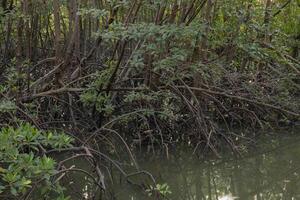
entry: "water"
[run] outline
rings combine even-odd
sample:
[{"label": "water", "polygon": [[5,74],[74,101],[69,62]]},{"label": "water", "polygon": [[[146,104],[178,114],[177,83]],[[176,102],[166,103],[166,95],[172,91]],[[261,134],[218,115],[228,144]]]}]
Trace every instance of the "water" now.
[{"label": "water", "polygon": [[[137,153],[137,161],[142,169],[151,172],[156,179],[157,183],[161,184],[166,183],[170,188],[171,193],[167,197],[172,200],[230,200],[235,198],[243,200],[287,200],[300,199],[300,136],[283,133],[279,134],[260,137],[258,144],[252,147],[246,155],[242,158],[235,158],[234,156],[224,153],[223,159],[216,159],[212,157],[208,160],[198,159],[194,156],[191,156],[191,152],[187,150],[177,150],[176,153],[170,153],[168,159],[165,154],[160,156],[155,156],[144,153]],[[122,200],[140,200],[155,199],[152,197],[148,197],[147,192],[135,185],[129,184],[124,181],[120,181],[120,176],[114,171],[111,179],[107,178],[108,183],[113,182],[105,196],[109,199]],[[85,192],[86,199],[90,198],[92,193],[91,186],[84,184],[84,181],[79,181],[73,185],[79,191]],[[139,175],[130,180],[137,184],[141,184],[150,183],[149,178],[145,175]],[[87,177],[82,176],[77,178],[82,180]],[[78,195],[76,198],[72,193],[73,199],[78,199]]]}]

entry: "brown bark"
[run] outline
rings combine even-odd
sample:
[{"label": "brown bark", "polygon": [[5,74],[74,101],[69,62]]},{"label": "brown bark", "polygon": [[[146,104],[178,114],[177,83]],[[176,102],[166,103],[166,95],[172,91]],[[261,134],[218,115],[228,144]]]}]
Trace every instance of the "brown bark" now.
[{"label": "brown bark", "polygon": [[[16,103],[19,107],[20,101],[21,96],[22,98],[22,72],[23,52],[23,47],[22,49],[23,43],[23,35],[24,21],[22,17],[19,17],[18,22],[17,34],[16,53],[16,59],[17,77],[17,88],[16,99]],[[23,5],[23,1],[21,5],[22,7]]]},{"label": "brown bark", "polygon": [[6,31],[5,46],[3,56],[4,56],[3,58],[5,61],[9,59],[9,49],[10,51],[9,47],[11,38],[11,33],[13,22],[12,23],[12,18],[10,15],[7,21]]},{"label": "brown bark", "polygon": [[157,24],[161,25],[163,23],[163,19],[165,12],[166,8],[166,4],[164,3],[160,3],[164,5],[160,5],[157,11],[155,20],[155,24]]},{"label": "brown bark", "polygon": [[172,23],[170,24],[174,23],[177,15],[178,9],[179,11],[179,6],[177,2],[176,1],[172,7],[171,13],[169,19],[169,23]]},{"label": "brown bark", "polygon": [[61,34],[60,21],[61,23],[60,16],[60,5],[59,0],[53,0],[53,6],[54,12],[53,10],[54,16],[54,35],[55,33],[54,43],[55,55],[57,60],[57,64],[60,63],[60,62],[62,58],[61,41]]},{"label": "brown bark", "polygon": [[25,40],[25,52],[26,58],[27,60],[31,60],[31,34],[29,20],[30,15],[29,17],[30,10],[29,12],[29,7],[31,3],[30,0],[23,0],[23,12],[25,16],[26,21],[25,19],[24,26],[26,39]]},{"label": "brown bark", "polygon": [[79,60],[80,58],[80,16],[76,14],[78,12],[79,4],[77,0],[74,0],[74,5],[73,9],[75,14],[74,17],[74,25],[75,23],[74,28],[75,33],[74,36],[74,45],[75,51],[74,49],[74,54]]},{"label": "brown bark", "polygon": [[38,13],[35,13],[32,20],[31,33],[31,59],[35,61],[38,56],[37,53],[39,52],[37,51],[38,45],[38,31],[36,30],[40,30],[39,21],[39,17]]},{"label": "brown bark", "polygon": [[271,42],[271,36],[268,34],[270,34],[269,29],[271,18],[271,14],[272,0],[268,0],[266,1],[265,12],[264,21],[265,31],[264,38],[264,42],[269,43]]}]

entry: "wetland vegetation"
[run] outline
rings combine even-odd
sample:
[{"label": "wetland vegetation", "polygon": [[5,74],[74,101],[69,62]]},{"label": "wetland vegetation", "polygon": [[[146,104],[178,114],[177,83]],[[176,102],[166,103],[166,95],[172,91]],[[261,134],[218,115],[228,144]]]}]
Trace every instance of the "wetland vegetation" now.
[{"label": "wetland vegetation", "polygon": [[172,199],[176,200],[221,199],[228,194],[244,199],[298,199],[300,191],[298,169],[298,142],[300,109],[300,4],[299,0],[49,0],[0,0],[0,199],[56,199],[60,200],[73,199]]}]

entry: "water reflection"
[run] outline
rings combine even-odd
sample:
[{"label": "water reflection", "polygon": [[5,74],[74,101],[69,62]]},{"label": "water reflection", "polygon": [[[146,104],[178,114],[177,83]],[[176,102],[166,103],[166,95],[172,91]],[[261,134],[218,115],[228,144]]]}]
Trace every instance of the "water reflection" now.
[{"label": "water reflection", "polygon": [[[143,168],[152,172],[154,176],[158,178],[158,183],[168,183],[173,193],[168,197],[173,200],[229,200],[237,198],[243,200],[261,200],[270,199],[274,200],[279,199],[285,200],[300,199],[300,138],[296,136],[279,136],[277,137],[271,136],[265,138],[256,148],[252,150],[252,154],[243,159],[221,160],[215,160],[203,162],[189,156],[184,152],[178,152],[177,154],[170,156],[169,160],[162,158],[155,157],[149,158],[144,156],[139,158],[139,162],[141,163]],[[116,199],[120,200],[131,199],[147,199],[147,197],[126,188],[116,187]]]},{"label": "water reflection", "polygon": [[[168,160],[165,156],[151,156],[141,153],[137,156],[137,160],[141,168],[150,171],[157,180],[158,183],[168,183],[172,192],[168,199],[175,200],[230,200],[234,199],[247,200],[287,200],[300,199],[300,136],[292,135],[280,135],[278,136],[269,136],[262,139],[260,143],[252,149],[248,155],[242,159],[233,159],[232,156],[222,159],[206,161],[202,161],[192,156],[186,150],[178,151],[170,155]],[[128,184],[117,175],[117,173],[112,173],[109,179],[113,184],[107,192],[96,199],[133,200],[141,200],[154,199],[150,197],[137,186]],[[86,198],[81,197],[81,199],[88,199],[92,196],[95,197],[92,185],[82,186],[84,177],[78,177],[78,184],[71,186],[85,191]],[[134,182],[139,184],[147,182],[145,177],[135,177]],[[79,199],[78,197],[71,199]]]}]

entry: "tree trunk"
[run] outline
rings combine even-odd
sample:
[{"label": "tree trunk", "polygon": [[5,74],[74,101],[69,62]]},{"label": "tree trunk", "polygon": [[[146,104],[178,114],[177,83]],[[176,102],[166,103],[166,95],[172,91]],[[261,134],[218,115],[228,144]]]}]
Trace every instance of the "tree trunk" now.
[{"label": "tree trunk", "polygon": [[59,0],[53,0],[54,18],[54,35],[55,33],[54,43],[55,55],[57,62],[57,64],[61,62],[62,53],[61,48],[61,37],[60,20],[60,5]]}]

